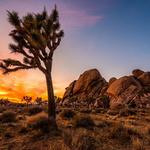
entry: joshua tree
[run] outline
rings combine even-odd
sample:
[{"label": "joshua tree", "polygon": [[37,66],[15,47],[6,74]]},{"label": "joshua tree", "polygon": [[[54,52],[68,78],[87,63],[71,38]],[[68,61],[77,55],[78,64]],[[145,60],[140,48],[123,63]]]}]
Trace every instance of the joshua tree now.
[{"label": "joshua tree", "polygon": [[41,97],[37,97],[35,100],[35,102],[39,105],[43,104],[42,103],[42,98]]},{"label": "joshua tree", "polygon": [[33,69],[37,68],[44,74],[46,78],[48,97],[48,116],[51,121],[56,123],[56,118],[55,120],[56,115],[55,110],[55,104],[53,86],[51,73],[52,69],[52,61],[54,52],[59,45],[64,34],[63,30],[60,29],[59,16],[56,6],[55,7],[49,16],[45,8],[44,9],[42,13],[32,14],[30,13],[25,16],[21,18],[19,17],[18,13],[14,11],[10,12],[8,10],[8,19],[9,23],[13,26],[14,29],[9,34],[12,38],[14,40],[15,44],[11,44],[9,45],[10,49],[13,53],[21,54],[23,57],[23,61],[12,59],[4,59],[0,64],[0,68],[2,68],[4,74],[17,71],[23,69]]},{"label": "joshua tree", "polygon": [[24,103],[25,101],[27,105],[31,104],[32,98],[33,97],[27,96],[23,96],[22,100]]}]

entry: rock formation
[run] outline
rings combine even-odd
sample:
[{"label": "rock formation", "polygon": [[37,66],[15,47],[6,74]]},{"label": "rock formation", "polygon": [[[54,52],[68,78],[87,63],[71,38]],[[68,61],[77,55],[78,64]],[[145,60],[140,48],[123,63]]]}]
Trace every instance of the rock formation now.
[{"label": "rock formation", "polygon": [[101,75],[99,71],[96,69],[86,70],[83,74],[81,74],[79,78],[71,83],[66,89],[63,99],[61,103],[62,105],[77,106],[81,107],[82,106],[86,106],[100,107],[104,104],[107,106],[105,102],[106,100],[108,103],[108,99],[109,97],[110,104],[110,108],[112,108],[120,106],[128,105],[134,102],[138,107],[150,105],[150,72],[145,72],[139,69],[136,69],[132,71],[132,75],[126,76],[120,77],[122,78],[117,79],[114,77],[110,79],[108,83],[106,81]]},{"label": "rock formation", "polygon": [[67,104],[73,102],[84,103],[84,101],[85,101],[89,103],[93,101],[94,104],[94,100],[100,95],[102,90],[107,84],[106,80],[103,78],[97,69],[92,69],[84,72],[84,73],[80,75],[79,79],[71,83],[66,89],[66,91],[63,98],[63,104]]}]

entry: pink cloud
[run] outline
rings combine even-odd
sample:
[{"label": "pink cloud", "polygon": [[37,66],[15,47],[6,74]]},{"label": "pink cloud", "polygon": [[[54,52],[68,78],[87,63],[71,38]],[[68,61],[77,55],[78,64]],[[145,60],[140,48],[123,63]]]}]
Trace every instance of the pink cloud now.
[{"label": "pink cloud", "polygon": [[79,28],[88,26],[92,26],[94,25],[103,19],[103,18],[104,17],[95,15],[87,14],[89,13],[83,10],[77,9],[69,9],[71,10],[66,10],[61,13],[61,17],[60,19],[62,20],[63,24],[65,27],[74,28]]}]

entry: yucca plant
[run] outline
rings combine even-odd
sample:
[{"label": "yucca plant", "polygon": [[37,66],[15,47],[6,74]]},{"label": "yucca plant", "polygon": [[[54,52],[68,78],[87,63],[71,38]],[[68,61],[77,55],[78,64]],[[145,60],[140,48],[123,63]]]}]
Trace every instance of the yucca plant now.
[{"label": "yucca plant", "polygon": [[37,68],[44,74],[46,78],[48,97],[48,114],[49,120],[53,120],[53,125],[55,124],[56,120],[55,106],[54,93],[51,73],[52,69],[52,64],[53,56],[54,52],[60,44],[61,40],[64,35],[64,31],[60,29],[59,16],[57,9],[55,4],[55,8],[52,11],[50,15],[48,13],[45,7],[42,13],[33,14],[35,13],[29,13],[25,16],[21,18],[19,16],[17,12],[13,11],[12,12],[8,11],[7,10],[8,15],[8,19],[9,23],[13,26],[13,30],[11,31],[9,35],[11,36],[14,41],[14,43],[9,45],[11,52],[14,53],[20,54],[24,57],[22,61],[14,59],[10,59],[10,58],[2,60],[0,64],[0,68],[2,68],[4,74],[24,69],[33,69]]}]

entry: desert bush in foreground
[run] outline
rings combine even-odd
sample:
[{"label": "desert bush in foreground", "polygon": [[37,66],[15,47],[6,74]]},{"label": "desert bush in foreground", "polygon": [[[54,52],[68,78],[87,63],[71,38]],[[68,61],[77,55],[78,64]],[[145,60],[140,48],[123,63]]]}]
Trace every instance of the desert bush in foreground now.
[{"label": "desert bush in foreground", "polygon": [[3,112],[0,118],[0,121],[3,123],[16,122],[16,113],[15,113],[11,111],[6,111],[4,112]]},{"label": "desert bush in foreground", "polygon": [[131,128],[125,127],[125,126],[121,124],[117,124],[114,126],[113,127],[110,133],[110,137],[113,139],[115,139],[122,144],[131,144],[132,139],[133,137],[137,137],[141,138],[140,132],[139,134],[136,130],[135,130]]},{"label": "desert bush in foreground", "polygon": [[96,139],[95,141],[94,137],[87,135],[81,135],[81,137],[80,135],[75,143],[73,143],[73,147],[75,147],[75,149],[80,150],[96,150]]},{"label": "desert bush in foreground", "polygon": [[99,120],[96,124],[96,126],[100,128],[104,128],[111,127],[112,126],[112,122],[105,120]]},{"label": "desert bush in foreground", "polygon": [[124,117],[125,116],[136,115],[136,113],[137,113],[135,109],[124,108],[123,110],[122,108],[119,112],[119,115]]},{"label": "desert bush in foreground", "polygon": [[37,114],[33,116],[28,118],[27,120],[27,124],[29,128],[34,129],[40,130],[41,132],[45,133],[49,132],[50,126],[47,114],[45,113],[40,113],[38,114]]},{"label": "desert bush in foreground", "polygon": [[97,146],[97,141],[93,136],[89,135],[86,133],[85,133],[78,131],[79,132],[75,134],[74,132],[72,133],[64,133],[63,137],[64,141],[65,144],[72,150],[96,150]]},{"label": "desert bush in foreground", "polygon": [[95,125],[95,124],[91,117],[89,116],[76,116],[74,120],[73,119],[73,123],[74,127],[80,128],[81,127],[89,129],[93,128]]},{"label": "desert bush in foreground", "polygon": [[0,106],[0,113],[3,113],[6,109],[4,106]]},{"label": "desert bush in foreground", "polygon": [[64,119],[71,119],[75,116],[75,112],[73,110],[69,109],[65,109],[61,112],[60,116]]},{"label": "desert bush in foreground", "polygon": [[38,106],[35,106],[28,109],[29,116],[30,115],[34,115],[39,113],[43,111],[43,109],[42,108]]},{"label": "desert bush in foreground", "polygon": [[144,145],[142,140],[141,142],[139,138],[133,138],[132,141],[132,146],[133,150],[145,150]]}]

